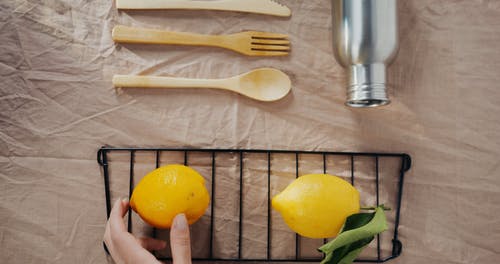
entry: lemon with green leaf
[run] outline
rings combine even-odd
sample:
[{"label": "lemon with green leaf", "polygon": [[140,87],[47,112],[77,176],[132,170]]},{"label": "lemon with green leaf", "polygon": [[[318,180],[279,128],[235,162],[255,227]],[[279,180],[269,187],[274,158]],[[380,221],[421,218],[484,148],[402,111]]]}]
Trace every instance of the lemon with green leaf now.
[{"label": "lemon with green leaf", "polygon": [[272,202],[272,207],[279,212],[287,225],[294,231],[302,236],[312,238],[325,238],[337,236],[345,222],[348,216],[359,212],[360,208],[359,201],[359,193],[351,184],[339,177],[326,174],[308,174],[297,178],[280,193],[273,197]]}]

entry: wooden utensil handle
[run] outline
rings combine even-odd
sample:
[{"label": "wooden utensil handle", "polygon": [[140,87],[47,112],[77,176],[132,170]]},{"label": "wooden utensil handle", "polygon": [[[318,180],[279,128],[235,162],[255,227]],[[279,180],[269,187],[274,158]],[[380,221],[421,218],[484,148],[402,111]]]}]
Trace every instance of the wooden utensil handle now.
[{"label": "wooden utensil handle", "polygon": [[227,9],[234,9],[234,0],[213,0],[209,1],[177,0],[144,0],[140,1],[136,0],[116,0],[116,5],[118,9],[209,9],[207,10],[213,9],[217,10],[218,9],[226,10]]},{"label": "wooden utensil handle", "polygon": [[114,86],[118,88],[186,88],[214,88],[227,89],[226,84],[227,80],[223,79],[200,79],[178,78],[173,77],[151,76],[122,75],[121,75],[114,75],[112,81]]},{"label": "wooden utensil handle", "polygon": [[206,35],[190,33],[176,32],[130,27],[120,25],[113,27],[112,37],[115,42],[122,43],[130,43],[153,44],[166,44],[183,45],[206,46],[220,46],[220,38],[216,35]]}]

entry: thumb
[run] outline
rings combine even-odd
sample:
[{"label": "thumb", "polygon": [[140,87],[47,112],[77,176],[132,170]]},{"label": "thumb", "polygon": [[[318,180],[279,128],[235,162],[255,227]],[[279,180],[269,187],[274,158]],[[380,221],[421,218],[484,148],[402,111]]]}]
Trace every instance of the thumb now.
[{"label": "thumb", "polygon": [[174,218],[172,227],[170,233],[170,241],[171,245],[172,255],[173,264],[191,264],[191,250],[189,228],[188,223],[186,218],[184,214],[179,214]]}]

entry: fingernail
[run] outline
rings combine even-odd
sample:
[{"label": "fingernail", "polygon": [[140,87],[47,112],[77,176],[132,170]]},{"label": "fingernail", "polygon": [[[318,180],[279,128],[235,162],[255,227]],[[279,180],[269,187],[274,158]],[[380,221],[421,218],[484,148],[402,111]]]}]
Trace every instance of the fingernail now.
[{"label": "fingernail", "polygon": [[174,228],[180,230],[184,230],[188,228],[188,225],[187,220],[184,214],[182,213],[180,214],[179,214],[174,218],[173,225]]}]

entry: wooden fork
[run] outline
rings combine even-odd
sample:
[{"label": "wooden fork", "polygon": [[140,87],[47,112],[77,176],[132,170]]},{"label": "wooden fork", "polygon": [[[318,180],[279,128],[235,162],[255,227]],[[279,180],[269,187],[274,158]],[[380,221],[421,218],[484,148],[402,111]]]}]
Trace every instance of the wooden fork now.
[{"label": "wooden fork", "polygon": [[128,27],[119,25],[114,27],[112,33],[112,37],[115,42],[122,43],[160,44],[186,45],[203,46],[212,46],[224,48],[232,50],[248,56],[283,56],[288,55],[290,48],[290,43],[286,34],[282,34],[254,31],[246,31],[238,33],[226,35],[206,35],[191,33],[165,31],[150,29]]}]

